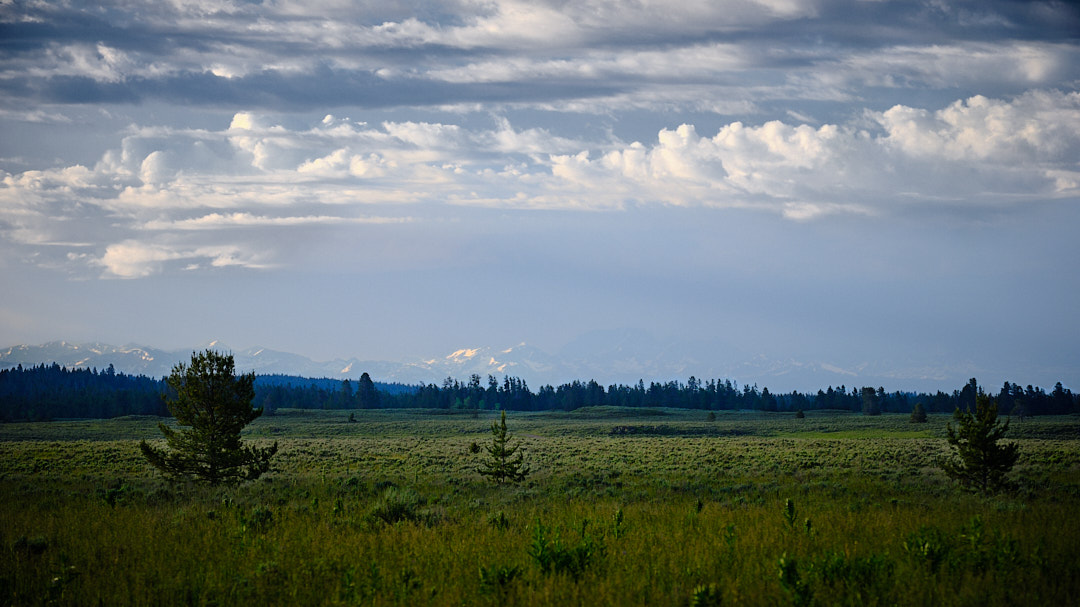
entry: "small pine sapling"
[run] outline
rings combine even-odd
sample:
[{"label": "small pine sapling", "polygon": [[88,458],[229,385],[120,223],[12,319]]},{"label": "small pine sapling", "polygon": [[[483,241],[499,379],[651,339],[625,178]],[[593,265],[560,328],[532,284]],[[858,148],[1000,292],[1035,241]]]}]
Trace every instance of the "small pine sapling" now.
[{"label": "small pine sapling", "polygon": [[524,454],[520,449],[520,445],[511,445],[512,438],[507,431],[505,411],[501,411],[501,418],[500,422],[492,422],[491,428],[492,434],[492,443],[485,448],[489,456],[478,468],[479,473],[500,485],[508,482],[517,483],[523,481],[530,472],[529,466],[524,462]]}]

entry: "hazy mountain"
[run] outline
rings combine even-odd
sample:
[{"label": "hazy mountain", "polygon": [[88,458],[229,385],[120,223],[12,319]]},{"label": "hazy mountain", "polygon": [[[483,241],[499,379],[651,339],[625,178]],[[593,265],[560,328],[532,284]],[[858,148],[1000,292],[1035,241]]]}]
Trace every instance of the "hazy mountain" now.
[{"label": "hazy mountain", "polygon": [[0,368],[57,363],[66,367],[106,369],[111,363],[120,372],[158,377],[167,376],[175,363],[189,361],[192,351],[207,348],[233,353],[238,372],[294,375],[316,378],[356,378],[366,371],[375,381],[407,383],[440,383],[448,376],[466,382],[473,373],[480,376],[486,385],[488,375],[521,377],[535,390],[542,385],[594,379],[603,384],[685,380],[694,375],[700,380],[730,379],[742,385],[756,384],[776,392],[812,391],[829,386],[883,386],[888,390],[956,390],[979,371],[970,365],[920,367],[909,363],[885,363],[850,366],[733,353],[721,343],[660,340],[643,331],[627,330],[589,332],[561,348],[556,356],[524,343],[508,348],[481,347],[462,348],[443,356],[413,361],[390,361],[350,359],[316,361],[300,355],[263,348],[236,350],[216,341],[189,349],[171,351],[133,345],[119,346],[97,343],[53,342],[36,346],[18,345],[0,351]]},{"label": "hazy mountain", "polygon": [[45,363],[56,363],[67,368],[89,368],[106,369],[111,364],[119,371],[129,374],[138,374],[154,377],[166,375],[174,364],[182,359],[177,353],[156,349],[132,345],[120,346],[98,343],[75,343],[59,341],[38,345],[19,345],[10,347],[0,352],[0,368],[12,368],[18,365],[29,366]]}]

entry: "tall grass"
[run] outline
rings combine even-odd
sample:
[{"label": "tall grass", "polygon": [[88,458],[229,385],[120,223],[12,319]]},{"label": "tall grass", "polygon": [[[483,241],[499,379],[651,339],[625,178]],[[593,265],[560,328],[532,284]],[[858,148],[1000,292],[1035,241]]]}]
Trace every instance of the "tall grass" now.
[{"label": "tall grass", "polygon": [[[510,416],[508,423],[525,447],[535,473],[521,486],[496,488],[480,479],[468,443],[484,437],[491,420],[399,412],[354,412],[362,423],[346,424],[347,412],[275,416],[270,424],[254,423],[249,438],[279,441],[278,471],[255,483],[220,489],[162,482],[137,456],[144,422],[0,425],[0,602],[17,605],[278,604],[317,605],[689,604],[804,605],[1068,605],[1080,591],[1080,525],[1075,514],[1080,498],[1080,439],[1076,417],[1042,420],[1021,442],[1022,462],[1014,474],[1021,488],[1015,493],[987,498],[961,492],[933,467],[933,458],[947,449],[936,428],[946,421],[931,415],[931,436],[905,437],[908,426],[890,419],[809,414],[806,434],[787,429],[794,417],[726,414],[706,423],[697,411],[625,420],[607,411],[591,416]],[[610,428],[633,424],[681,429],[712,425],[737,429],[726,435],[652,433],[613,435]],[[97,440],[80,438],[85,429]]]}]

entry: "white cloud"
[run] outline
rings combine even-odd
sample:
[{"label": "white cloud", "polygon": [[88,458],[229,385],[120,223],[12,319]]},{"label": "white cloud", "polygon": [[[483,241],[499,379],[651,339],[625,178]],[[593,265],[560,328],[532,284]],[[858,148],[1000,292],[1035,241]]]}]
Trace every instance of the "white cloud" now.
[{"label": "white cloud", "polygon": [[725,43],[704,44],[653,50],[624,49],[618,50],[595,50],[582,53],[570,59],[526,56],[503,57],[465,65],[434,69],[423,74],[428,78],[458,83],[493,82],[505,82],[538,79],[566,80],[604,80],[660,78],[667,82],[696,78],[715,77],[722,73],[750,67],[750,62],[739,45]]},{"label": "white cloud", "polygon": [[392,137],[403,143],[420,149],[433,150],[452,148],[458,148],[462,142],[462,129],[455,125],[436,124],[420,122],[385,122],[382,127]]},{"label": "white cloud", "polygon": [[[335,105],[427,105],[440,108],[524,107],[599,114],[642,108],[747,115],[790,100],[858,101],[866,86],[911,89],[995,86],[1046,87],[1080,78],[1080,55],[1072,41],[1044,41],[1045,36],[952,40],[944,31],[940,44],[895,44],[904,23],[884,25],[880,46],[834,37],[830,21],[818,20],[823,5],[831,19],[836,8],[823,3],[792,0],[691,1],[683,2],[592,0],[574,2],[499,0],[437,2],[420,9],[411,3],[381,2],[351,8],[274,2],[225,4],[221,7],[163,3],[135,3],[97,2],[93,10],[64,6],[35,6],[35,20],[97,18],[115,13],[124,15],[116,40],[53,43],[0,60],[0,80],[30,77],[40,83],[54,77],[90,78],[113,86],[101,91],[131,93],[133,98],[172,101],[170,91],[220,107],[222,95],[250,105],[316,110]],[[296,157],[270,134],[232,133],[232,142],[250,153],[252,166],[261,170],[292,168],[311,157]],[[123,29],[158,32],[170,44],[141,46],[123,35]],[[772,34],[765,25],[796,20],[805,36],[789,36],[785,27]],[[312,88],[312,79],[330,71],[334,85]],[[906,17],[926,20],[927,27],[943,27],[926,12]],[[187,79],[205,77],[209,86],[192,85]],[[888,18],[907,9],[880,8]],[[986,21],[978,28],[1001,28]],[[457,52],[431,52],[448,46]],[[87,94],[72,88],[67,96]]]},{"label": "white cloud", "polygon": [[[257,236],[260,230],[370,225],[404,221],[412,214],[393,210],[403,204],[606,210],[642,205],[758,208],[799,222],[839,213],[889,215],[899,205],[909,210],[946,204],[999,209],[1027,201],[1076,198],[1080,175],[1080,92],[1033,91],[1012,99],[968,98],[934,110],[900,105],[881,112],[868,112],[853,124],[728,123],[707,135],[691,124],[660,130],[654,141],[626,143],[609,138],[593,141],[566,139],[539,128],[517,129],[505,118],[486,130],[454,124],[400,121],[373,126],[333,117],[296,130],[251,113],[236,113],[227,128],[217,131],[135,127],[95,165],[3,174],[0,183],[0,232],[8,241],[25,244],[88,243],[105,251],[97,257],[110,276],[145,277],[177,259],[210,258],[220,265],[260,266],[274,259],[275,238]],[[241,246],[215,237],[193,241],[181,235],[224,233],[224,228],[245,228],[247,256],[234,251],[207,253],[206,246]],[[149,229],[161,237],[148,244],[140,236]],[[377,205],[384,207],[374,214],[359,211]]]},{"label": "white cloud", "polygon": [[68,124],[72,123],[72,119],[63,113],[51,112],[38,108],[30,109],[0,108],[0,119],[10,119],[16,122],[37,123],[47,124],[51,123],[56,124]]},{"label": "white cloud", "polygon": [[146,243],[136,240],[126,240],[119,243],[107,245],[103,256],[91,263],[105,268],[105,277],[127,279],[144,278],[161,272],[166,262],[182,260],[194,262],[186,265],[187,270],[197,268],[200,262],[207,262],[213,267],[241,266],[251,268],[265,268],[270,266],[261,262],[258,255],[244,251],[236,245],[214,245],[192,248],[171,244]]},{"label": "white cloud", "polygon": [[169,165],[169,153],[158,150],[151,153],[144,158],[140,166],[139,176],[142,182],[150,185],[162,183],[175,177],[175,171],[170,170]]},{"label": "white cloud", "polygon": [[838,67],[848,77],[861,79],[864,83],[876,86],[901,87],[912,84],[948,87],[985,81],[988,74],[993,74],[995,82],[1014,82],[1024,86],[1044,86],[1057,81],[1063,76],[1069,65],[1077,60],[1078,54],[1074,46],[1055,43],[1029,42],[975,42],[918,46],[895,46],[869,52],[854,54],[826,64],[832,74]]},{"label": "white cloud", "polygon": [[350,159],[346,149],[339,149],[326,156],[306,162],[297,167],[297,172],[304,175],[322,177],[344,177],[349,175]]},{"label": "white cloud", "polygon": [[[76,7],[36,7],[36,18],[97,19],[120,13],[128,26],[170,37],[167,55],[161,48],[108,41],[51,44],[36,54],[9,58],[0,64],[0,73],[33,75],[36,79],[63,76],[87,77],[103,83],[186,74],[212,74],[229,80],[260,73],[304,74],[324,66],[387,75],[402,73],[384,57],[387,49],[407,50],[430,45],[452,47],[471,52],[551,52],[564,57],[542,59],[543,71],[578,70],[578,74],[638,68],[649,74],[663,63],[672,70],[696,70],[713,62],[706,56],[693,61],[677,61],[683,51],[647,53],[600,60],[601,66],[565,60],[566,51],[618,41],[621,46],[638,39],[642,27],[656,35],[675,39],[815,15],[816,3],[780,0],[719,3],[702,1],[672,3],[651,1],[630,3],[596,0],[569,3],[515,0],[487,0],[437,3],[424,12],[454,16],[445,22],[419,18],[411,3],[377,3],[345,10],[323,4],[301,6],[278,2],[250,3],[158,3],[98,2],[88,14]],[[482,60],[470,71],[469,80],[480,78],[484,70],[498,74],[518,60],[511,58],[508,62]],[[433,69],[454,73],[452,56],[432,62]]]},{"label": "white cloud", "polygon": [[974,97],[933,112],[901,105],[874,115],[884,132],[871,132],[850,126],[824,125],[818,128],[773,121],[755,127],[736,122],[721,128],[713,138],[701,138],[690,125],[662,131],[652,147],[636,144],[606,154],[600,161],[590,161],[586,155],[560,156],[553,161],[553,174],[585,188],[589,182],[605,183],[604,191],[625,193],[631,189],[630,183],[610,184],[611,177],[620,176],[663,203],[729,206],[748,204],[775,208],[788,217],[801,219],[836,211],[885,212],[891,204],[952,198],[974,207],[1026,201],[1033,197],[1056,198],[1077,194],[1071,187],[1080,165],[1080,94],[1036,91],[1010,101]]},{"label": "white cloud", "polygon": [[146,244],[132,240],[110,245],[106,248],[104,256],[97,263],[104,267],[109,275],[120,278],[141,278],[149,276],[159,271],[163,262],[184,257],[181,254],[166,247]]},{"label": "white cloud", "polygon": [[171,221],[148,221],[140,227],[149,230],[208,230],[243,227],[287,227],[309,225],[373,224],[405,223],[413,220],[407,217],[389,217],[367,216],[363,217],[313,216],[268,217],[244,212],[234,213],[212,213],[194,218]]},{"label": "white cloud", "polygon": [[932,112],[903,106],[896,106],[875,116],[887,133],[887,143],[914,157],[940,157],[947,160],[1029,164],[1044,163],[1076,167],[1076,159],[1080,157],[1080,92],[1037,91],[1026,94],[1012,101],[997,100],[979,96],[957,101],[946,108]]},{"label": "white cloud", "polygon": [[240,112],[235,114],[229,126],[229,130],[245,130],[249,131],[256,129],[256,119],[250,112]]},{"label": "white cloud", "polygon": [[801,2],[793,0],[769,0],[721,3],[698,0],[675,3],[653,0],[628,3],[609,0],[591,0],[569,3],[528,2],[520,0],[499,0],[477,4],[489,8],[489,13],[462,27],[448,29],[440,40],[464,45],[471,44],[518,46],[552,45],[567,46],[579,43],[586,38],[599,39],[623,32],[637,32],[644,28],[654,32],[676,32],[687,34],[749,26],[816,14],[815,2]]},{"label": "white cloud", "polygon": [[388,168],[393,168],[393,163],[388,163],[384,161],[382,157],[375,153],[370,153],[366,158],[359,155],[354,155],[350,158],[348,172],[351,176],[359,178],[376,178],[384,176]]}]

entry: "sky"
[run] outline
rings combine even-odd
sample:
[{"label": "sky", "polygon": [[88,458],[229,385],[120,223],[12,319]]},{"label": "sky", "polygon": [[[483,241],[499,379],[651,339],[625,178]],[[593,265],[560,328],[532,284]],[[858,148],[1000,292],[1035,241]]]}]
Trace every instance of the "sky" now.
[{"label": "sky", "polygon": [[0,346],[67,340],[184,348],[213,340],[300,353],[315,359],[405,360],[443,355],[465,347],[529,344],[553,353],[589,334],[632,328],[673,343],[707,343],[717,362],[762,359],[821,363],[844,369],[890,366],[902,390],[944,366],[983,380],[1080,387],[1080,10],[1066,2],[755,0],[696,2],[587,0],[381,1],[310,0],[0,1]]}]

